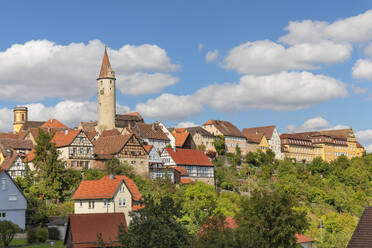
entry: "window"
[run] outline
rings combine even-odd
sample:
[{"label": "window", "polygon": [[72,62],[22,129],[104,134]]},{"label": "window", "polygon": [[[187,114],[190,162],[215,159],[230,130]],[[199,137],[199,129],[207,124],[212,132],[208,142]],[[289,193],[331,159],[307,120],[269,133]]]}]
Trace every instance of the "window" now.
[{"label": "window", "polygon": [[105,94],[104,93],[104,89],[101,89],[100,92],[101,95]]},{"label": "window", "polygon": [[79,203],[80,209],[83,205],[83,202],[81,200]]},{"label": "window", "polygon": [[126,206],[126,199],[124,198],[119,198],[119,207],[123,207]]},{"label": "window", "polygon": [[90,167],[90,161],[86,161],[86,168],[89,169]]},{"label": "window", "polygon": [[76,152],[76,148],[74,146],[73,151],[74,155]]},{"label": "window", "polygon": [[6,218],[6,212],[0,212],[0,219],[5,218]]},{"label": "window", "polygon": [[80,148],[80,154],[83,154],[83,148]]},{"label": "window", "polygon": [[107,206],[107,200],[104,200],[104,206]]},{"label": "window", "polygon": [[77,167],[77,161],[72,161],[72,167]]},{"label": "window", "polygon": [[8,195],[9,202],[10,201],[17,201],[17,195]]},{"label": "window", "polygon": [[6,178],[2,179],[1,184],[2,191],[3,189],[5,192],[6,188],[6,179],[4,179]]},{"label": "window", "polygon": [[95,206],[94,201],[89,201],[89,208],[92,208],[92,210]]},{"label": "window", "polygon": [[135,164],[137,162],[133,160],[132,162],[131,160],[131,164]]},{"label": "window", "polygon": [[87,150],[88,155],[91,151],[91,148],[88,147]]},{"label": "window", "polygon": [[125,190],[125,186],[123,185],[125,184],[121,185],[120,190],[120,192],[124,192]]}]

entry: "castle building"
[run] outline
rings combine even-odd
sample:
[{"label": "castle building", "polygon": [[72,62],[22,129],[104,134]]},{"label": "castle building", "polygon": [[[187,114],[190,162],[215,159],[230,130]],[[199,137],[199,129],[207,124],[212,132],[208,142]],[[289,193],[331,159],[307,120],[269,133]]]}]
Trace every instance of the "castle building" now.
[{"label": "castle building", "polygon": [[116,82],[115,73],[111,67],[107,53],[106,47],[105,50],[102,62],[100,73],[97,79],[97,88],[98,114],[98,118],[97,131],[101,132],[105,130],[114,129],[115,127],[116,105],[116,85],[115,87]]}]

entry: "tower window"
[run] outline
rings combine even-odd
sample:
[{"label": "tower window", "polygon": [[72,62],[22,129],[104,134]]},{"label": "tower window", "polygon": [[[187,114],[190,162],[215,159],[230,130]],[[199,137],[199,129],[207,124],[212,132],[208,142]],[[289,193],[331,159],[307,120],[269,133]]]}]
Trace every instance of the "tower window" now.
[{"label": "tower window", "polygon": [[100,92],[101,95],[105,94],[104,93],[104,89],[101,89]]},{"label": "tower window", "polygon": [[22,121],[26,120],[25,119],[25,117],[23,113],[22,115]]}]

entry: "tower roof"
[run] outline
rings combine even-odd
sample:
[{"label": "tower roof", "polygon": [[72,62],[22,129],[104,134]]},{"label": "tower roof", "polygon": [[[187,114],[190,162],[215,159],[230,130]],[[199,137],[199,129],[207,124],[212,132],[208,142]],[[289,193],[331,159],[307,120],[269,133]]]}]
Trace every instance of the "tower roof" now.
[{"label": "tower roof", "polygon": [[115,74],[112,68],[111,67],[107,53],[107,49],[105,47],[105,50],[102,62],[101,69],[100,71],[99,78],[111,78],[115,79]]}]

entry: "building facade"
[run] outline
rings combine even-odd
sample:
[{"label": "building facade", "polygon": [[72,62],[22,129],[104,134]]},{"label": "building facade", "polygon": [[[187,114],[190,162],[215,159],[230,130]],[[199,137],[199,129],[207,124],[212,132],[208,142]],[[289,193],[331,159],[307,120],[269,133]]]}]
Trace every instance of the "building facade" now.
[{"label": "building facade", "polygon": [[282,150],[283,153],[285,158],[288,158],[293,160],[297,162],[310,163],[314,158],[314,147],[311,139],[305,137],[297,134],[283,134],[279,137],[281,138]]}]

